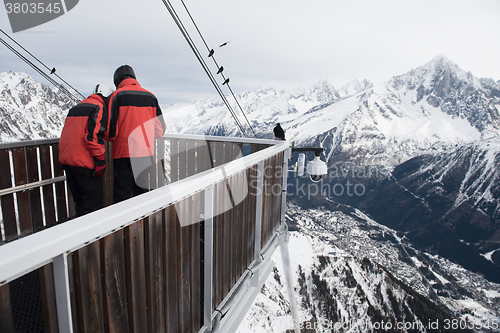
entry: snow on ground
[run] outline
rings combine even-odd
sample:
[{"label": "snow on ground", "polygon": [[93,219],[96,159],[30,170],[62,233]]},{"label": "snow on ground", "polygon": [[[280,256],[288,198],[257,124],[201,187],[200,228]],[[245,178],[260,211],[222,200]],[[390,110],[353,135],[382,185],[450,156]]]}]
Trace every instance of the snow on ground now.
[{"label": "snow on ground", "polygon": [[500,250],[500,249],[495,249],[497,250],[494,250],[484,254],[482,254],[483,257],[492,262],[495,262],[492,260],[492,256],[495,252]]},{"label": "snow on ground", "polygon": [[[277,271],[280,277],[280,284],[273,278],[273,274],[268,278],[262,292],[256,298],[253,306],[247,313],[245,318],[240,325],[237,332],[240,333],[281,333],[293,327],[293,322],[289,305],[289,298],[285,284],[281,257],[279,249],[274,252],[271,260],[276,263]],[[304,271],[310,270],[317,256],[341,251],[322,242],[317,239],[298,232],[290,232],[289,244],[289,248],[291,263],[291,267],[293,274],[294,288],[298,290],[298,272],[299,263]],[[299,318],[301,322],[311,319],[309,314],[305,313],[299,306]],[[268,296],[275,297],[280,292],[285,298],[278,303],[271,300]]]}]

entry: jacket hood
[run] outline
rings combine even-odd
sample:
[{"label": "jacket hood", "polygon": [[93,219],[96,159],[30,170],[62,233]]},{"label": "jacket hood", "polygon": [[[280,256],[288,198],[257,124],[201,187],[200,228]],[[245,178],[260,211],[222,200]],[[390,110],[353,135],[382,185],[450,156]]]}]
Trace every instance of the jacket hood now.
[{"label": "jacket hood", "polygon": [[106,102],[102,95],[98,94],[94,94],[96,93],[89,95],[87,98],[87,100],[95,100],[99,101],[99,102],[104,104]]}]

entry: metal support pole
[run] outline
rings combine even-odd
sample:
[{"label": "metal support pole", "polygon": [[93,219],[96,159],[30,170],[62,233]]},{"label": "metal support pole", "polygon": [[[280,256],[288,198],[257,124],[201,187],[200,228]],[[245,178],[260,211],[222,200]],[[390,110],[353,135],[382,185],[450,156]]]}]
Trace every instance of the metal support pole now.
[{"label": "metal support pole", "polygon": [[293,284],[293,273],[291,268],[289,251],[288,246],[288,228],[285,221],[286,215],[287,180],[288,170],[288,160],[290,159],[291,149],[287,149],[284,153],[283,167],[284,173],[283,173],[282,196],[281,219],[281,223],[285,230],[279,235],[279,244],[283,265],[283,270],[285,277],[292,315],[295,333],[301,333],[299,328],[300,322]]},{"label": "metal support pole", "polygon": [[71,333],[73,332],[71,305],[68,268],[67,254],[63,253],[53,259],[54,282],[55,288],[56,301],[58,324],[60,332]]},{"label": "metal support pole", "polygon": [[205,203],[204,208],[204,325],[207,333],[212,332],[213,295],[213,235],[214,231],[213,227],[214,203],[214,185],[211,185],[205,189],[204,199]]},{"label": "metal support pole", "polygon": [[285,277],[287,287],[287,291],[289,295],[290,304],[294,326],[295,333],[300,333],[299,324],[300,326],[298,311],[293,284],[293,275],[290,262],[290,258],[288,246],[288,230],[287,230],[279,236],[279,244],[283,265],[283,269]]},{"label": "metal support pole", "polygon": [[264,188],[263,190],[264,168],[264,161],[260,161],[258,164],[257,181],[256,209],[255,240],[255,249],[254,254],[256,262],[260,262],[261,239],[262,231],[262,219]]}]

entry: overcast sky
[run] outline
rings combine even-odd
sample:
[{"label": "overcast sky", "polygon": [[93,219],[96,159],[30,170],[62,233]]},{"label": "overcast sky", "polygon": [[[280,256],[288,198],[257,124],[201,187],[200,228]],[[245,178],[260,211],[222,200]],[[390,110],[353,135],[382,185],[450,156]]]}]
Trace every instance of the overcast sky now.
[{"label": "overcast sky", "polygon": [[[441,53],[463,69],[479,77],[491,77],[496,81],[500,80],[500,0],[246,0],[184,0],[210,48],[214,48],[217,62],[225,68],[224,75],[229,78],[232,89],[236,94],[266,86],[287,90],[310,85],[327,78],[337,89],[356,78],[379,83],[424,64]],[[80,0],[75,8],[53,21],[22,32],[12,33],[5,8],[0,9],[0,28],[7,33],[50,67],[56,66],[58,74],[86,96],[97,82],[113,86],[112,76],[118,65],[129,64],[134,68],[139,82],[157,96],[161,104],[172,104],[176,102],[190,102],[218,95],[161,0]],[[12,70],[26,72],[42,83],[50,84],[0,44],[0,72]],[[202,54],[207,55],[206,49],[186,15],[180,0],[171,0]],[[206,57],[208,64],[215,75],[216,68],[212,61]],[[227,45],[220,49],[219,45],[228,41]]]}]

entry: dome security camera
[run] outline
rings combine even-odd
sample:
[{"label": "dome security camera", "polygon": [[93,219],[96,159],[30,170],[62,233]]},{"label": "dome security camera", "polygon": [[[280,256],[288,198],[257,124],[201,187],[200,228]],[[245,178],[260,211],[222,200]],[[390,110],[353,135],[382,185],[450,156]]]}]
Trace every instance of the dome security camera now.
[{"label": "dome security camera", "polygon": [[322,178],[323,175],[327,174],[327,166],[325,162],[321,161],[319,156],[315,156],[315,158],[307,164],[306,171],[308,175],[309,173],[310,180],[314,182],[319,182]]}]

